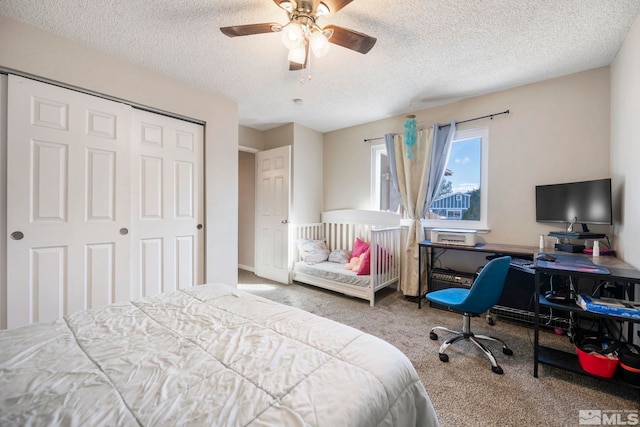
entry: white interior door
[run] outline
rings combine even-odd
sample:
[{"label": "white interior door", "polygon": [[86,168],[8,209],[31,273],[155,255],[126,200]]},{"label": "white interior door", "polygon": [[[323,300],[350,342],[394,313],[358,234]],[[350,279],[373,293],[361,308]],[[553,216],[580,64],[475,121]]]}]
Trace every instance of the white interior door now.
[{"label": "white interior door", "polygon": [[203,126],[172,118],[134,109],[132,140],[133,153],[132,178],[133,185],[132,228],[132,279],[134,296],[146,296],[202,284],[204,279],[204,234],[203,221],[204,217],[203,172]]},{"label": "white interior door", "polygon": [[38,321],[52,320],[71,312],[129,299],[129,236],[119,231],[130,227],[129,161],[130,106],[14,76],[9,76],[7,138],[8,142],[7,249],[7,327],[14,327]]},{"label": "white interior door", "polygon": [[287,146],[256,153],[256,247],[255,273],[259,276],[283,283],[288,283],[289,277],[288,252],[289,236],[289,227],[288,223],[290,206],[290,156],[291,146]]}]

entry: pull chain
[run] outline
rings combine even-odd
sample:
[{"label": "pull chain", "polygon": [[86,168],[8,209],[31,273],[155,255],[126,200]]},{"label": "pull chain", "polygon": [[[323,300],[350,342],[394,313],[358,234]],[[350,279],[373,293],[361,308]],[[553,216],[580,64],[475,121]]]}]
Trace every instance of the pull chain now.
[{"label": "pull chain", "polygon": [[310,50],[307,55],[307,67],[302,69],[301,72],[300,84],[305,84],[305,71],[308,73],[306,81],[310,81],[312,79],[311,68],[311,58],[312,56]]}]

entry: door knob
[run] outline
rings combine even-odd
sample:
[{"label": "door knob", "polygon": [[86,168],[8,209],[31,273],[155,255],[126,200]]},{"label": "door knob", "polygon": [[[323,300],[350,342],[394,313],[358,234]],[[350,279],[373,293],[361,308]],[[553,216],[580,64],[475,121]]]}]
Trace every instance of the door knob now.
[{"label": "door knob", "polygon": [[288,222],[288,220],[286,219],[284,220],[282,220],[281,223],[283,224],[287,224]]},{"label": "door knob", "polygon": [[128,234],[128,229],[126,228],[121,228],[119,231],[120,234],[123,235],[123,236]]},{"label": "door knob", "polygon": [[24,238],[24,234],[23,233],[19,231],[14,231],[16,232],[11,233],[10,237],[14,240],[20,240]]},{"label": "door knob", "polygon": [[202,224],[198,224],[196,228],[199,230],[200,230],[204,227],[203,226]]}]

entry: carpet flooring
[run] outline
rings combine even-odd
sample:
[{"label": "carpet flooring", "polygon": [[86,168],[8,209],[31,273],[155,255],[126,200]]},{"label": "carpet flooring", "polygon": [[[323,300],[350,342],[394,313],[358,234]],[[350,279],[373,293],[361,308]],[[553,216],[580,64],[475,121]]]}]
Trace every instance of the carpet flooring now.
[{"label": "carpet flooring", "polygon": [[[457,343],[447,349],[450,359],[446,364],[438,359],[438,350],[444,334],[436,341],[429,339],[429,328],[440,325],[455,329],[462,328],[462,315],[425,306],[419,309],[417,303],[408,300],[394,289],[383,289],[377,293],[375,307],[369,307],[369,302],[302,284],[284,285],[261,278],[246,270],[239,270],[239,289],[343,323],[388,341],[407,355],[418,373],[432,401],[442,426],[579,426],[579,410],[598,410],[608,414],[620,414],[620,420],[625,421],[628,414],[640,414],[640,391],[544,365],[539,365],[539,378],[533,378],[533,326],[526,323],[510,321],[499,318],[493,327],[482,317],[472,319],[472,331],[477,334],[493,335],[503,339],[514,352],[513,356],[503,355],[499,344],[488,344],[504,371],[503,375],[494,374],[486,357],[470,342]],[[542,329],[540,341],[545,345],[572,350],[567,337],[558,335],[549,329]]]}]

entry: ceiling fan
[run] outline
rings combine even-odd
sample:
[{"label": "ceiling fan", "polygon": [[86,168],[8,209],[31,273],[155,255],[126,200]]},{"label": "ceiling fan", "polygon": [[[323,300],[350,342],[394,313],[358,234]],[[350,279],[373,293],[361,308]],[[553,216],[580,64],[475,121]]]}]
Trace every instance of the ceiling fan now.
[{"label": "ceiling fan", "polygon": [[275,32],[281,32],[283,44],[289,49],[290,70],[303,70],[307,65],[310,47],[316,57],[324,56],[329,48],[329,43],[337,45],[365,54],[369,52],[376,42],[376,38],[353,30],[334,25],[328,25],[322,28],[317,23],[317,19],[328,14],[334,14],[354,0],[273,0],[278,6],[287,12],[289,22],[284,25],[276,23],[265,23],[220,27],[221,32],[229,37],[233,37]]}]

